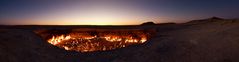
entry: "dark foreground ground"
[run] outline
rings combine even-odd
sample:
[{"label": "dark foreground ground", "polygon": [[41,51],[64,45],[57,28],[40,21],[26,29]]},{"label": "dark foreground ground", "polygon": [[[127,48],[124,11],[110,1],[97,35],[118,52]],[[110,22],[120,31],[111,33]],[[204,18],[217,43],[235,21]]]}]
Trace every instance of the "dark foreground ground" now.
[{"label": "dark foreground ground", "polygon": [[[177,24],[168,24],[137,26],[139,28],[150,29],[156,29],[157,33],[150,39],[149,39],[147,43],[140,45],[123,48],[109,51],[101,52],[82,53],[71,51],[66,51],[63,49],[54,46],[48,43],[33,31],[37,29],[50,28],[47,26],[42,27],[36,26],[0,26],[0,62],[239,62],[239,20],[231,19],[226,19],[210,18],[212,19],[198,20],[192,21],[187,23]],[[103,27],[106,28],[135,28],[136,26],[126,26],[124,27]],[[63,27],[68,29],[69,27]],[[55,27],[50,27],[51,29]],[[61,28],[60,26],[56,28]]]}]

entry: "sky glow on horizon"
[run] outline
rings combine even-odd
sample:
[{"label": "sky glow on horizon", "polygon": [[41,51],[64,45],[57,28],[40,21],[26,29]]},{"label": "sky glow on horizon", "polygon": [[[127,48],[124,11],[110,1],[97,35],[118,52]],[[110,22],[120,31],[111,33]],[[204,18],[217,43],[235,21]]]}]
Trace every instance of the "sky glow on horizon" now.
[{"label": "sky glow on horizon", "polygon": [[113,0],[97,0],[99,1],[94,0],[86,1],[87,0],[71,1],[19,1],[15,0],[17,1],[2,1],[0,4],[1,5],[0,12],[0,24],[13,25],[136,25],[140,24],[144,22],[152,21],[157,23],[176,22],[183,22],[195,19],[199,19],[206,18],[214,16],[217,16],[225,18],[235,18],[239,17],[238,13],[239,9],[237,8],[239,4],[235,3],[239,1],[234,0],[222,1],[224,0],[212,1],[208,1],[204,0],[200,1],[186,0],[181,1],[171,0],[151,0],[147,1],[139,0],[131,0],[133,1],[123,0],[119,1]]}]

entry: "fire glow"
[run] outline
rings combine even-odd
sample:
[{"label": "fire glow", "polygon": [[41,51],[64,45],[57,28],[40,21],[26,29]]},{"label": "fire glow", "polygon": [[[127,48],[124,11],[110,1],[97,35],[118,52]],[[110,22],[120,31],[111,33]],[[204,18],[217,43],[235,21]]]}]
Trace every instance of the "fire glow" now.
[{"label": "fire glow", "polygon": [[66,50],[76,51],[81,52],[85,52],[100,51],[111,50],[113,49],[125,47],[131,45],[141,44],[147,41],[148,35],[149,34],[139,31],[118,31],[114,32],[115,31],[111,32],[94,32],[93,34],[88,32],[72,32],[67,34],[53,35],[47,40],[48,42],[49,43],[58,47],[63,48]]}]

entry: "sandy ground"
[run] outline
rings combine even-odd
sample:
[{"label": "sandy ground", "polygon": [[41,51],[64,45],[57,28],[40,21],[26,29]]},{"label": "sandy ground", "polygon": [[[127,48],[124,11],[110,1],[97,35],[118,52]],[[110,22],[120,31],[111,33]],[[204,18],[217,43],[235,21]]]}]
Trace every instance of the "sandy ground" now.
[{"label": "sandy ground", "polygon": [[232,20],[210,19],[203,20],[199,20],[186,23],[178,24],[166,24],[160,25],[144,26],[140,28],[150,28],[157,29],[157,34],[153,37],[146,43],[141,45],[127,47],[110,51],[99,52],[83,53],[76,52],[72,51],[66,51],[62,49],[49,44],[37,34],[32,31],[35,29],[21,28],[12,28],[1,27],[0,32],[0,62],[239,62],[239,21],[231,19]]}]

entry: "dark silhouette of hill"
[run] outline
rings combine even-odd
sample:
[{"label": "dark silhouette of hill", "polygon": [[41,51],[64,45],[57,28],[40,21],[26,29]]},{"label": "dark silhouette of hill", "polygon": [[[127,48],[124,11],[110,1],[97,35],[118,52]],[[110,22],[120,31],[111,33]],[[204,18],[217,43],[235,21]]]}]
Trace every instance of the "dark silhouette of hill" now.
[{"label": "dark silhouette of hill", "polygon": [[142,25],[155,25],[155,23],[153,22],[146,22],[144,23],[140,24]]},{"label": "dark silhouette of hill", "polygon": [[224,18],[214,17],[210,17],[212,18],[198,20],[189,21],[188,23],[198,23],[209,22],[213,22],[225,20]]}]

